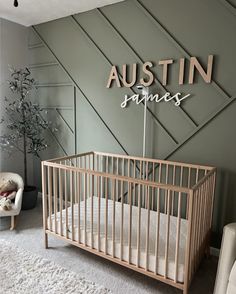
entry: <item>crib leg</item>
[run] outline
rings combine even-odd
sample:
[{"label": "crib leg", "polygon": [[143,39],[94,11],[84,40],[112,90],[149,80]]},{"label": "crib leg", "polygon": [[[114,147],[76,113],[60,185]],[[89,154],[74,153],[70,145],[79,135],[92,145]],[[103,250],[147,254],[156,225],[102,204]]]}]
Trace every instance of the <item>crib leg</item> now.
[{"label": "crib leg", "polygon": [[44,233],[44,245],[45,249],[48,249],[48,234],[46,233]]},{"label": "crib leg", "polygon": [[11,225],[10,230],[14,230],[16,226],[16,216],[11,216]]},{"label": "crib leg", "polygon": [[184,287],[183,292],[183,294],[188,294],[188,287]]},{"label": "crib leg", "polygon": [[189,282],[188,281],[184,283],[183,292],[183,294],[188,294],[189,292]]}]

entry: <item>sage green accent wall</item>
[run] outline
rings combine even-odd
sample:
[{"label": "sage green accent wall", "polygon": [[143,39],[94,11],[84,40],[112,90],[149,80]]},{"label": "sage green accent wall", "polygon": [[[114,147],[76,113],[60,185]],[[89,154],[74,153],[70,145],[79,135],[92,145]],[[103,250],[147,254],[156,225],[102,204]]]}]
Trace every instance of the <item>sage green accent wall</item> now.
[{"label": "sage green accent wall", "polygon": [[[45,158],[91,150],[105,151],[135,155],[142,155],[143,104],[137,105],[133,103],[125,109],[121,109],[120,104],[126,94],[132,95],[137,92],[136,88],[129,89],[113,87],[107,90],[106,85],[112,64],[118,65],[121,74],[121,64],[137,63],[141,66],[146,60],[154,63],[155,82],[150,92],[163,94],[165,91],[186,93],[191,93],[191,97],[178,108],[172,103],[149,103],[148,113],[147,156],[216,166],[218,170],[216,198],[214,212],[213,228],[216,235],[220,235],[224,224],[236,220],[236,139],[234,128],[236,121],[236,85],[235,81],[236,71],[235,53],[236,49],[236,8],[225,0],[178,1],[162,0],[129,0],[117,4],[35,26],[30,30],[29,43],[31,69],[39,83],[39,87],[36,99],[48,112],[46,113],[55,125],[56,131],[49,133],[50,147],[43,156]],[[187,83],[189,60],[190,56],[197,56],[203,66],[206,66],[208,54],[214,54],[213,82],[207,85],[198,74],[193,85]],[[171,66],[167,87],[162,86],[162,68],[157,65],[159,60],[173,58],[175,62]],[[178,85],[179,58],[186,57],[185,83],[181,86]],[[139,77],[143,76],[139,71]]]}]

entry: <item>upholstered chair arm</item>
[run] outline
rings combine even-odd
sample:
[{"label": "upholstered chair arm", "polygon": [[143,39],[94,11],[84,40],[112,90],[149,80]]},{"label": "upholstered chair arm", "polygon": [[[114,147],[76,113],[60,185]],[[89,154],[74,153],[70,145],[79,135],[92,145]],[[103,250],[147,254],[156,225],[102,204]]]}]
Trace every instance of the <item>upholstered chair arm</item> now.
[{"label": "upholstered chair arm", "polygon": [[216,279],[214,294],[226,294],[229,281],[230,273],[231,275],[232,268],[236,260],[236,223],[232,223],[224,227],[224,230],[222,242],[220,254]]},{"label": "upholstered chair arm", "polygon": [[16,215],[18,215],[20,213],[21,209],[23,194],[23,188],[19,188],[21,189],[18,189],[17,194],[16,192],[14,207],[15,207]]}]

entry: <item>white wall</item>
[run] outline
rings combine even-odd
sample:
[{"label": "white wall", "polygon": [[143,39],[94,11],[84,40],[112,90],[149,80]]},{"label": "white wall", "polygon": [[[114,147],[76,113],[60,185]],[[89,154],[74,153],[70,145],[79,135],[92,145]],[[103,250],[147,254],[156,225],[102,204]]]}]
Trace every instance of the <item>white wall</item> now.
[{"label": "white wall", "polygon": [[[12,93],[10,91],[8,87],[7,81],[9,78],[9,65],[17,68],[24,67],[28,65],[28,28],[0,18],[0,118],[4,115],[3,101],[5,96],[11,97]],[[23,158],[21,153],[15,152],[10,158],[6,153],[0,152],[0,171],[9,171],[16,172],[23,175]],[[0,134],[3,134],[6,130],[5,126],[0,124]],[[32,174],[31,172],[28,174]]]}]

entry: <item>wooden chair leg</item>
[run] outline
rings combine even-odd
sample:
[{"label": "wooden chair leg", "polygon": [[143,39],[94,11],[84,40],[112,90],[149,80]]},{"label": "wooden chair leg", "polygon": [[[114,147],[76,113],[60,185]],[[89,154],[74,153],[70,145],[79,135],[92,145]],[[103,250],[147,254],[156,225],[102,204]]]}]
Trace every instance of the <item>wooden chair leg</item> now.
[{"label": "wooden chair leg", "polygon": [[10,230],[14,230],[16,226],[16,216],[11,216],[11,225]]},{"label": "wooden chair leg", "polygon": [[45,249],[48,249],[48,234],[46,233],[44,233],[44,243]]}]

